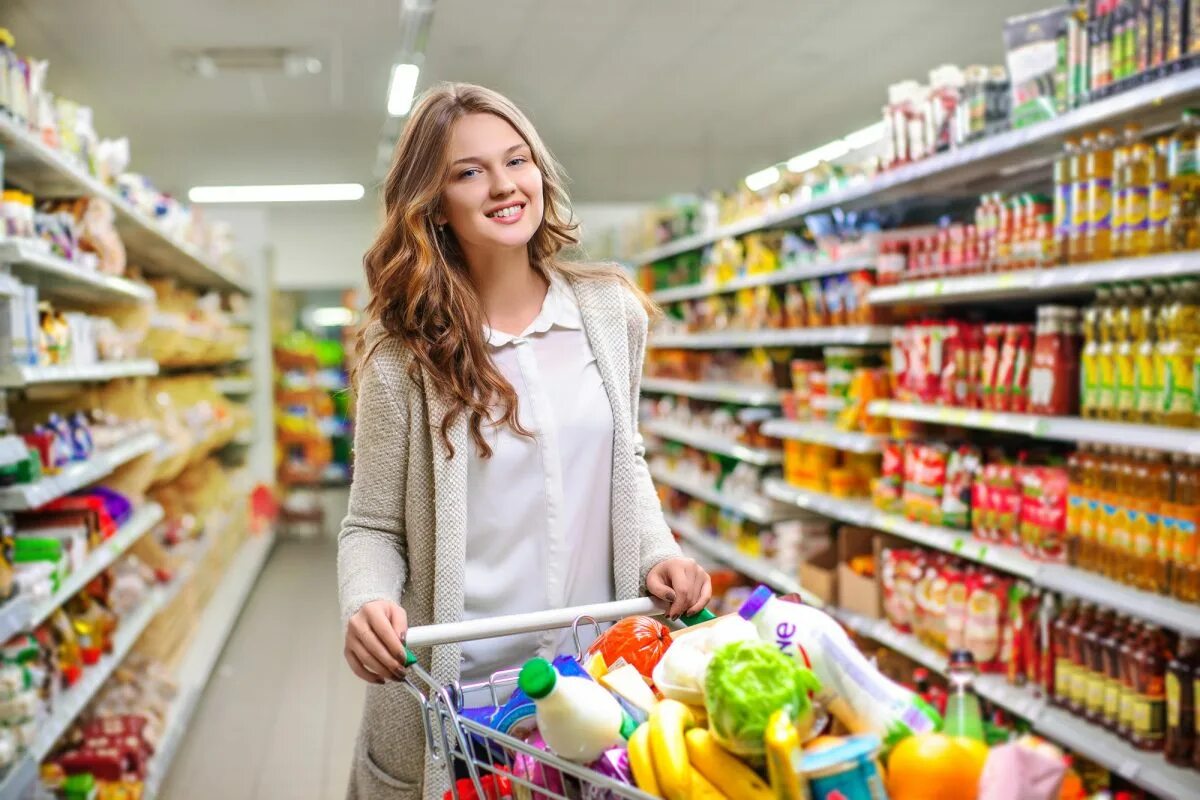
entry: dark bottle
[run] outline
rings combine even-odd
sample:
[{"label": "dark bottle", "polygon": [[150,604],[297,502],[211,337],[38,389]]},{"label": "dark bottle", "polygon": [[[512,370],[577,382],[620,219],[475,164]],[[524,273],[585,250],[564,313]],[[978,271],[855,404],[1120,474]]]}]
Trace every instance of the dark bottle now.
[{"label": "dark bottle", "polygon": [[1086,669],[1084,704],[1084,714],[1089,721],[1101,725],[1104,720],[1105,697],[1107,672],[1104,657],[1103,640],[1111,634],[1115,627],[1115,616],[1111,610],[1102,610],[1096,617],[1095,621],[1083,634],[1082,650]]},{"label": "dark bottle", "polygon": [[1132,619],[1118,616],[1109,632],[1101,642],[1102,655],[1104,666],[1104,702],[1101,722],[1107,728],[1114,731],[1119,730],[1120,714],[1121,684],[1120,662],[1122,641],[1132,633],[1136,624]]},{"label": "dark bottle", "polygon": [[1176,655],[1167,666],[1166,684],[1167,722],[1165,746],[1166,761],[1181,766],[1189,766],[1192,762],[1193,752],[1196,745],[1196,731],[1194,682],[1200,666],[1200,640],[1186,636],[1181,641]]},{"label": "dark bottle", "polygon": [[1167,637],[1158,626],[1148,626],[1135,653],[1135,671],[1136,687],[1132,743],[1139,750],[1163,750],[1166,728],[1166,667],[1171,657]]},{"label": "dark bottle", "polygon": [[1067,708],[1074,713],[1082,716],[1086,715],[1088,681],[1090,670],[1084,651],[1085,632],[1094,624],[1096,608],[1084,602],[1069,629],[1067,645],[1070,662],[1070,682],[1067,693]]},{"label": "dark bottle", "polygon": [[1072,666],[1069,647],[1069,631],[1080,609],[1078,601],[1067,599],[1051,625],[1051,634],[1054,652],[1054,673],[1051,693],[1052,703],[1064,707],[1069,707]]},{"label": "dark bottle", "polygon": [[1136,653],[1144,631],[1142,624],[1132,620],[1129,630],[1122,640],[1120,646],[1120,691],[1118,724],[1117,728],[1118,734],[1125,738],[1130,738],[1133,734],[1136,692]]}]

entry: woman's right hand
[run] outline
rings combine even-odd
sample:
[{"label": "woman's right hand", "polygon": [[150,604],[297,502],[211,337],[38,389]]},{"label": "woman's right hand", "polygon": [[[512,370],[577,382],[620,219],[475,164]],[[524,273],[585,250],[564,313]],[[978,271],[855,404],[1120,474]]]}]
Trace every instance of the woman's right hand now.
[{"label": "woman's right hand", "polygon": [[382,684],[389,680],[404,680],[406,653],[404,645],[408,627],[406,611],[393,601],[381,599],[364,604],[349,620],[346,631],[344,656],[354,674],[368,683]]}]

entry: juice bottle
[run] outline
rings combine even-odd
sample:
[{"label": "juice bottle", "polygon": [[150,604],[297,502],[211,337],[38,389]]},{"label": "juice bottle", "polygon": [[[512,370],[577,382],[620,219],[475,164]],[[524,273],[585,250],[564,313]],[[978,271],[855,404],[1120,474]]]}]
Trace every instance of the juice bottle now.
[{"label": "juice bottle", "polygon": [[1134,285],[1131,289],[1133,312],[1131,319],[1131,331],[1134,342],[1135,395],[1133,421],[1148,423],[1153,421],[1158,403],[1158,386],[1154,360],[1155,340],[1155,310],[1153,296],[1148,286]]},{"label": "juice bottle", "polygon": [[1132,736],[1133,730],[1136,692],[1136,656],[1144,629],[1140,622],[1133,621],[1127,633],[1120,643],[1120,691],[1118,732],[1124,739]]},{"label": "juice bottle", "polygon": [[1115,339],[1114,345],[1116,385],[1115,418],[1126,421],[1134,421],[1136,417],[1136,392],[1137,388],[1136,365],[1137,345],[1134,328],[1141,304],[1141,300],[1135,292],[1136,287],[1121,286],[1114,289],[1114,302],[1118,303],[1117,307]]},{"label": "juice bottle", "polygon": [[942,732],[949,736],[969,738],[984,742],[983,718],[978,697],[975,693],[973,686],[977,671],[971,650],[959,649],[951,653],[947,669],[947,676],[950,693],[947,699],[943,721]]},{"label": "juice bottle", "polygon": [[[1099,332],[1101,312],[1099,305],[1095,304],[1084,309],[1082,327],[1084,342],[1081,354],[1080,383],[1080,408],[1082,416],[1086,418],[1095,418],[1099,416],[1098,398],[1100,381],[1099,370],[1099,359],[1100,337]],[[1097,292],[1098,303],[1102,292],[1108,292],[1104,288]]]},{"label": "juice bottle", "polygon": [[1200,112],[1188,110],[1183,113],[1182,124],[1171,137],[1168,144],[1167,171],[1171,194],[1171,207],[1167,225],[1169,245],[1173,251],[1196,249],[1200,234],[1197,229],[1197,205],[1200,194],[1200,163],[1197,146],[1197,133],[1200,128]]},{"label": "juice bottle", "polygon": [[1133,143],[1129,136],[1129,127],[1113,151],[1112,180],[1111,257],[1119,258],[1125,255],[1125,216],[1127,197],[1126,168],[1131,152]]},{"label": "juice bottle", "polygon": [[1054,192],[1054,220],[1056,263],[1065,264],[1070,262],[1070,241],[1073,222],[1071,201],[1072,192],[1071,166],[1080,146],[1074,137],[1067,137],[1064,141],[1063,150],[1055,161],[1053,171],[1055,187]]},{"label": "juice bottle", "polygon": [[1126,198],[1124,218],[1125,255],[1134,257],[1148,255],[1150,251],[1149,223],[1150,169],[1154,158],[1153,151],[1148,145],[1138,142],[1132,148],[1124,169]]},{"label": "juice bottle", "polygon": [[1163,749],[1166,729],[1166,667],[1170,657],[1167,638],[1162,630],[1156,626],[1148,626],[1135,653],[1135,673],[1136,685],[1132,743],[1136,749],[1159,751]]},{"label": "juice bottle", "polygon": [[1079,146],[1070,163],[1071,193],[1070,200],[1072,223],[1069,236],[1070,263],[1082,263],[1091,260],[1089,188],[1090,181],[1091,153],[1095,146],[1095,137],[1090,134],[1086,134],[1081,137]]},{"label": "juice bottle", "polygon": [[1071,599],[1066,599],[1052,623],[1050,633],[1054,651],[1054,679],[1051,700],[1054,704],[1064,707],[1069,707],[1069,700],[1072,682],[1072,664],[1069,647],[1070,637],[1070,630],[1080,609],[1078,601]]},{"label": "juice bottle", "polygon": [[1120,647],[1123,640],[1131,631],[1134,621],[1128,617],[1118,616],[1110,630],[1101,642],[1102,654],[1104,666],[1104,699],[1101,723],[1110,730],[1117,731],[1119,727],[1120,715],[1121,682],[1120,667]]},{"label": "juice bottle", "polygon": [[1164,751],[1167,762],[1181,766],[1190,766],[1197,741],[1195,677],[1200,666],[1200,641],[1192,637],[1182,637],[1175,656],[1168,664],[1166,678],[1166,707],[1167,725]]},{"label": "juice bottle", "polygon": [[1090,260],[1106,260],[1112,258],[1113,176],[1113,151],[1116,141],[1115,133],[1110,128],[1103,128],[1097,135],[1094,146],[1089,152],[1087,173],[1089,177],[1088,202],[1089,227],[1088,232],[1090,239],[1087,249]]},{"label": "juice bottle", "polygon": [[1074,713],[1081,715],[1086,714],[1086,708],[1089,667],[1083,650],[1084,634],[1091,626],[1095,618],[1096,608],[1090,604],[1084,603],[1079,613],[1075,615],[1067,633],[1067,650],[1070,661],[1070,680],[1067,692],[1067,707]]},{"label": "juice bottle", "polygon": [[1169,138],[1160,137],[1148,154],[1148,174],[1147,179],[1150,189],[1148,214],[1149,220],[1148,243],[1148,252],[1153,253],[1165,252],[1169,249],[1167,228],[1171,207],[1171,198],[1170,185],[1167,167],[1167,154],[1169,147]]},{"label": "juice bottle", "polygon": [[1086,670],[1084,707],[1086,719],[1097,724],[1103,724],[1104,716],[1107,674],[1104,659],[1103,640],[1111,634],[1115,623],[1114,611],[1102,610],[1083,634],[1082,648]]},{"label": "juice bottle", "polygon": [[1180,456],[1175,475],[1175,488],[1176,502],[1174,508],[1175,521],[1172,554],[1172,594],[1179,599],[1191,602],[1200,602],[1200,568],[1197,563],[1197,526],[1200,521],[1200,461],[1195,457],[1184,457]]}]

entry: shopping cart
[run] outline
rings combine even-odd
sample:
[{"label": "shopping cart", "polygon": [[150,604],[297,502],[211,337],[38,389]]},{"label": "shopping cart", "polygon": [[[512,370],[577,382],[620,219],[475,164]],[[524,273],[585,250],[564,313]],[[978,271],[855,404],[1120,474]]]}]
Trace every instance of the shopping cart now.
[{"label": "shopping cart", "polygon": [[[506,797],[537,800],[607,800],[611,798],[654,800],[653,796],[583,765],[575,764],[492,728],[463,714],[463,698],[485,693],[497,707],[504,692],[517,682],[520,668],[498,671],[487,681],[465,684],[442,685],[410,658],[405,686],[415,697],[421,708],[427,750],[434,762],[446,770],[451,796],[457,800],[481,800],[502,800]],[[651,598],[637,599],[471,621],[410,628],[406,641],[409,648],[508,636],[571,627],[578,656],[583,656],[579,630],[581,625],[599,626],[632,615],[661,616],[665,610],[661,602]],[[456,762],[468,774],[461,787],[455,773]]]}]

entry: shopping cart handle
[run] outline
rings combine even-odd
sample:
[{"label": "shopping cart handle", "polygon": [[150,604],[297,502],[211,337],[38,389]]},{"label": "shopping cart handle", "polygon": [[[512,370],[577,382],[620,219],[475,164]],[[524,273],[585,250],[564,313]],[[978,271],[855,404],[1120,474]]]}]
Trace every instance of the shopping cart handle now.
[{"label": "shopping cart handle", "polygon": [[459,642],[472,641],[570,627],[581,617],[588,617],[598,622],[608,622],[635,615],[659,616],[665,613],[667,604],[655,598],[642,597],[635,599],[504,616],[453,623],[446,623],[410,628],[407,633],[406,644],[408,648],[424,647]]}]

